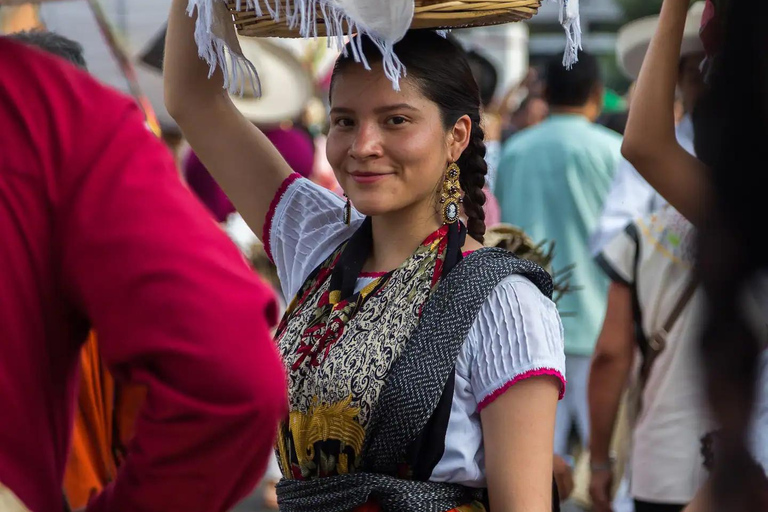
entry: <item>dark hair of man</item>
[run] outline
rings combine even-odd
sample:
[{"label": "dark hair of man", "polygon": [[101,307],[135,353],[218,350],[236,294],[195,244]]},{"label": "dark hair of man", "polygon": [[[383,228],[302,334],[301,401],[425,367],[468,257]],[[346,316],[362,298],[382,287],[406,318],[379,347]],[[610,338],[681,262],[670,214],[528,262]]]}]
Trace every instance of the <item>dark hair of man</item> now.
[{"label": "dark hair of man", "polygon": [[16,33],[9,36],[12,39],[24,44],[36,47],[44,51],[64,59],[85,70],[87,67],[83,52],[83,48],[81,44],[56,33],[43,30],[35,30]]},{"label": "dark hair of man", "polygon": [[551,107],[581,107],[586,105],[597,87],[602,85],[601,75],[597,59],[589,53],[582,51],[579,55],[579,61],[573,65],[571,69],[566,69],[563,65],[561,55],[551,57],[547,62],[545,74],[545,98]]}]

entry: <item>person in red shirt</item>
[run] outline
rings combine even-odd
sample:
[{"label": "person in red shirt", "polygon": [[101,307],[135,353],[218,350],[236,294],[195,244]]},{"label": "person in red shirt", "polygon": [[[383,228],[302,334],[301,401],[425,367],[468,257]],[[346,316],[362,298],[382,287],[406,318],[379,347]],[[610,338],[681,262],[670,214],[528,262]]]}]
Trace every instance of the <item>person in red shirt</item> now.
[{"label": "person in red shirt", "polygon": [[286,414],[285,376],[269,334],[278,310],[272,294],[248,267],[242,256],[180,180],[170,154],[146,127],[134,101],[104,87],[69,63],[0,37],[0,331],[0,486],[9,489],[33,512],[63,509],[62,480],[70,443],[80,349],[90,329],[98,331],[101,356],[116,379],[146,386],[148,395],[136,422],[134,438],[116,480],[89,503],[88,511],[226,511],[253,489],[264,469],[272,446],[277,422]]}]

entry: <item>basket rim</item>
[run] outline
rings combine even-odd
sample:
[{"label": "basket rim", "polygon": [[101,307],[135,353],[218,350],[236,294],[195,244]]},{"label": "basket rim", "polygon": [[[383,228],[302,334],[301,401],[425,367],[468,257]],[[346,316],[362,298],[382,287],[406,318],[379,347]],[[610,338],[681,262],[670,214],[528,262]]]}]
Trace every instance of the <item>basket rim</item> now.
[{"label": "basket rim", "polygon": [[[543,0],[415,0],[415,10],[410,29],[456,29],[497,25],[528,20],[538,12]],[[267,37],[302,38],[298,27],[291,28],[284,17],[274,20],[266,10],[262,16],[257,16],[254,9],[236,8],[237,0],[227,0],[227,5],[239,35],[246,37]],[[317,37],[326,37],[326,24],[319,11],[316,17]],[[263,5],[264,0],[257,0]]]}]

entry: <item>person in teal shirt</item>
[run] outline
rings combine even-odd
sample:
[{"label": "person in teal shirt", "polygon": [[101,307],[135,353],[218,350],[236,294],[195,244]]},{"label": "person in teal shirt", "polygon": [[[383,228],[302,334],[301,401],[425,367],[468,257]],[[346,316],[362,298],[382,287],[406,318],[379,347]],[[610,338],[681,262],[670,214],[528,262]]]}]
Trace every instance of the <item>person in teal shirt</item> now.
[{"label": "person in teal shirt", "polygon": [[569,70],[564,69],[560,57],[554,58],[546,65],[545,96],[550,106],[551,116],[538,125],[519,132],[506,143],[503,149],[495,190],[501,209],[502,221],[522,228],[535,240],[547,239],[556,242],[553,268],[560,269],[575,263],[571,283],[576,289],[558,301],[565,335],[566,368],[568,388],[565,398],[558,406],[555,445],[556,454],[567,458],[568,436],[574,423],[585,447],[589,430],[587,394],[587,382],[590,361],[605,315],[608,279],[594,262],[589,249],[590,236],[596,227],[620,157],[621,138],[617,133],[594,123],[601,113],[604,90],[597,61],[592,55],[582,52],[577,63]]}]

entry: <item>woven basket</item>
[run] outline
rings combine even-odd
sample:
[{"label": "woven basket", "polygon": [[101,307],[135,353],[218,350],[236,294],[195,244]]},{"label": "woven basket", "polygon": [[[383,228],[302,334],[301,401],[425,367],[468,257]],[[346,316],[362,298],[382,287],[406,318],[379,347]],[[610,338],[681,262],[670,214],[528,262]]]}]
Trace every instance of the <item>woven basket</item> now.
[{"label": "woven basket", "polygon": [[[494,25],[530,19],[538,10],[542,0],[415,0],[415,13],[411,27],[417,29],[444,29]],[[236,28],[241,36],[258,37],[301,37],[297,29],[290,29],[284,18],[275,22],[269,15],[265,5],[265,0],[258,0],[265,15],[260,17],[256,15],[255,10],[236,10],[237,0],[228,0],[229,9],[234,17]],[[317,22],[317,36],[327,36],[323,19],[318,9]]]}]

